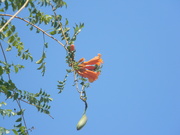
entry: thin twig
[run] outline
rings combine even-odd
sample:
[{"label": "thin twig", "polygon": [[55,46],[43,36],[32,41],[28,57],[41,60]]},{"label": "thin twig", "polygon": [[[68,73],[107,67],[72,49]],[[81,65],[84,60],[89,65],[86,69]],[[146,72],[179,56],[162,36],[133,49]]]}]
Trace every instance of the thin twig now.
[{"label": "thin twig", "polygon": [[5,27],[12,21],[15,17],[16,16],[24,9],[22,8],[26,8],[24,7],[28,4],[29,0],[27,0],[21,8],[8,20],[3,26],[0,30],[1,33]]},{"label": "thin twig", "polygon": [[77,75],[75,71],[74,72],[74,80],[76,88],[76,90],[80,93],[82,92],[79,90],[78,83]]},{"label": "thin twig", "polygon": [[[42,29],[36,25],[20,17],[17,16],[13,17],[21,20],[31,25],[39,30],[49,37],[56,41],[57,42],[67,50],[67,49],[63,43],[62,43],[58,40],[46,32]],[[7,16],[11,17],[13,15],[7,14],[0,14],[0,16]]]},{"label": "thin twig", "polygon": [[[24,111],[21,115],[22,119],[23,119],[24,125],[26,128],[27,129],[27,127],[26,122],[24,116]],[[18,105],[20,110],[22,110],[21,103],[20,105],[20,100],[15,99],[17,100],[16,101]],[[26,133],[29,134],[28,131],[29,130],[26,130]]]},{"label": "thin twig", "polygon": [[[43,107],[33,104],[32,104],[22,99],[18,99],[20,100],[21,100],[21,101],[33,106],[41,108]],[[48,114],[53,120],[55,118],[53,117],[49,114]]]},{"label": "thin twig", "polygon": [[85,86],[83,84],[80,96],[80,98],[85,104],[84,114],[85,114],[88,107],[87,100],[86,102],[87,98],[86,95]]}]

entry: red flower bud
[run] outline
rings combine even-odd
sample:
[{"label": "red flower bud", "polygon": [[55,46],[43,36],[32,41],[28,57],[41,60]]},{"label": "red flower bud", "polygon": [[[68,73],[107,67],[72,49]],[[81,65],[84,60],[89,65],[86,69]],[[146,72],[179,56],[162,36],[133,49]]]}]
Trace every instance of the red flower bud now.
[{"label": "red flower bud", "polygon": [[73,45],[74,44],[70,45],[70,51],[74,51],[75,50],[75,46]]}]

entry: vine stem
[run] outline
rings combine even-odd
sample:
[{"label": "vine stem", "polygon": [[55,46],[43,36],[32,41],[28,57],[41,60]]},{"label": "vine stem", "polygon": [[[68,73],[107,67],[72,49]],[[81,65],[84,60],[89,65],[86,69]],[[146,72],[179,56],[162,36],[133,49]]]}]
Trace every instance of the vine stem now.
[{"label": "vine stem", "polygon": [[[83,115],[84,114],[85,114],[88,107],[88,105],[86,99],[86,94],[84,85],[83,84],[80,96],[80,99],[85,103],[85,107]],[[85,99],[84,97],[85,95]]]},{"label": "vine stem", "polygon": [[[67,50],[67,49],[64,44],[52,36],[42,29],[34,24],[20,17],[16,16],[15,17],[13,17],[21,20],[31,25],[39,30],[49,37],[51,38],[57,42]],[[12,15],[8,14],[0,14],[0,16],[7,16],[12,17]]]},{"label": "vine stem", "polygon": [[75,71],[74,72],[74,80],[76,88],[77,91],[79,91],[77,92],[81,94],[81,91],[79,90],[78,83],[77,75]]},{"label": "vine stem", "polygon": [[29,0],[26,0],[26,1],[22,7],[8,20],[3,26],[0,30],[1,33],[5,27],[12,21],[15,17],[16,16],[24,9],[27,4],[28,4]]},{"label": "vine stem", "polygon": [[85,103],[85,107],[83,115],[84,114],[85,114],[88,107],[88,105],[86,99],[84,100],[83,96],[86,96],[86,93],[84,89],[85,88],[83,84],[82,89],[83,90],[79,90],[78,83],[77,75],[75,71],[74,72],[74,80],[76,88],[76,89],[78,92],[79,94],[80,92],[80,99]]}]

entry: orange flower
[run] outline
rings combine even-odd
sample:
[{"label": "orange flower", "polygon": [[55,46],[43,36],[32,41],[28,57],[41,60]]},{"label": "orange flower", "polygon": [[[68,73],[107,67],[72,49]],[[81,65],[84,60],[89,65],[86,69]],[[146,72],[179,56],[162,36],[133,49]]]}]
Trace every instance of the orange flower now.
[{"label": "orange flower", "polygon": [[97,54],[99,55],[86,62],[85,62],[81,64],[88,65],[95,65],[95,64],[99,66],[102,62],[103,64],[103,60],[101,58],[101,54]]},{"label": "orange flower", "polygon": [[89,82],[92,82],[98,79],[98,77],[100,74],[100,73],[98,70],[96,73],[95,68],[96,70],[97,66],[100,66],[103,61],[101,58],[101,54],[97,54],[99,55],[90,60],[86,62],[82,62],[84,61],[84,58],[81,58],[79,61],[79,63],[82,63],[78,65],[78,69],[76,71],[79,75],[85,78],[88,78]]},{"label": "orange flower", "polygon": [[89,82],[93,82],[93,81],[97,80],[100,73],[101,72],[96,72],[88,70],[83,70],[85,71],[77,71],[77,73],[81,76],[85,78],[88,78]]}]

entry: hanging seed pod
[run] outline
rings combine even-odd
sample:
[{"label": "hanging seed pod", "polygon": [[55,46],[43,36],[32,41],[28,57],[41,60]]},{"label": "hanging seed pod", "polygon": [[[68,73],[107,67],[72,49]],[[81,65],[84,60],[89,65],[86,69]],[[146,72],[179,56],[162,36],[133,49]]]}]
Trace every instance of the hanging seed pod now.
[{"label": "hanging seed pod", "polygon": [[83,114],[83,115],[79,121],[77,125],[77,130],[80,130],[82,127],[83,129],[83,127],[86,123],[87,122],[87,118],[86,114]]}]

